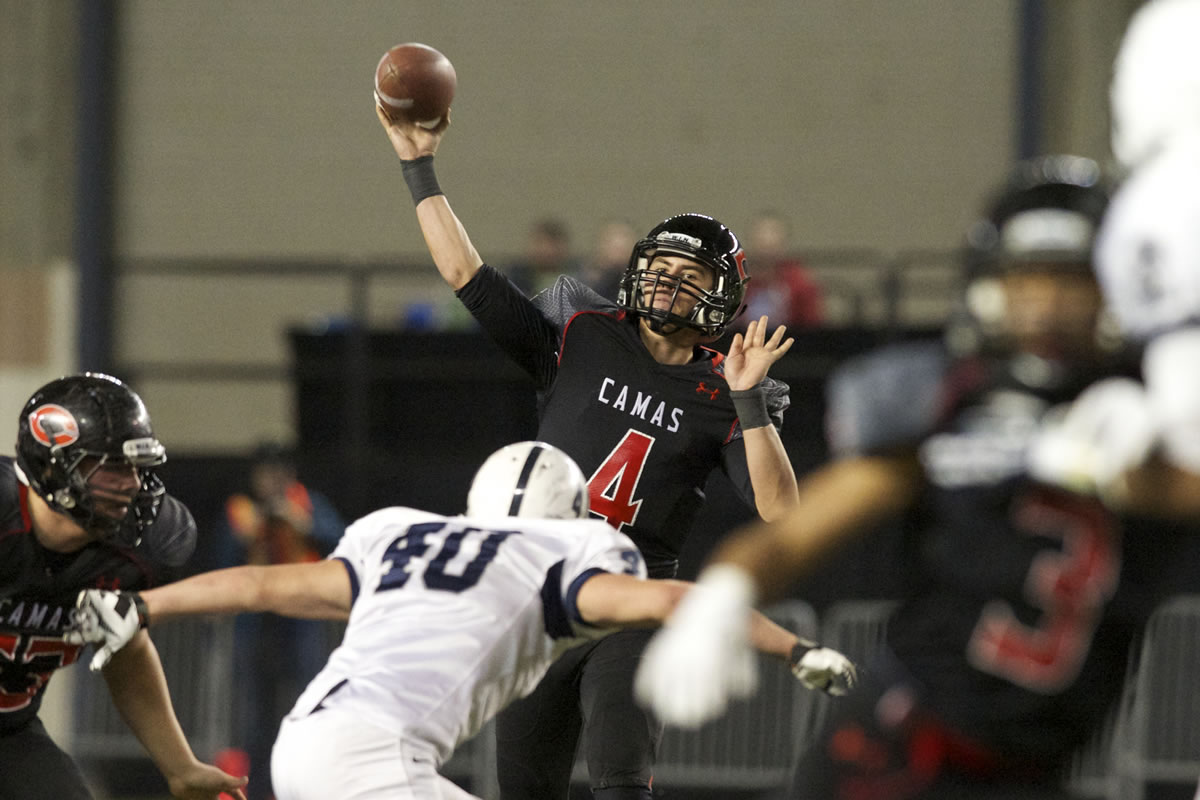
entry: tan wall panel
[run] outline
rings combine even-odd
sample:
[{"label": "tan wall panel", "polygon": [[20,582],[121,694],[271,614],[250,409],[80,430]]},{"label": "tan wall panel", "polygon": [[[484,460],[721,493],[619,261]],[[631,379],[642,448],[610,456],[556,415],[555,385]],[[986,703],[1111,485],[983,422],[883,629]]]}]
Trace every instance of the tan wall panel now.
[{"label": "tan wall panel", "polygon": [[442,48],[458,67],[459,87],[452,128],[439,159],[442,182],[485,256],[518,251],[526,224],[545,213],[560,214],[586,242],[602,217],[626,215],[643,227],[680,210],[708,210],[736,227],[762,206],[776,206],[792,217],[800,244],[894,247],[952,245],[969,218],[969,206],[1006,166],[1012,150],[1015,9],[1012,1],[845,2],[834,0],[566,3],[544,0],[497,4],[384,2],[170,3],[130,0],[121,4],[118,245],[121,255],[338,255],[419,254],[423,248],[394,157],[372,113],[369,83],[379,54],[396,41],[420,40]]},{"label": "tan wall panel", "polygon": [[119,336],[116,345],[122,361],[168,363],[178,365],[219,362],[275,366],[287,363],[286,331],[290,326],[315,324],[333,317],[346,317],[350,307],[348,282],[334,276],[194,275],[132,273],[120,279],[116,313]]},{"label": "tan wall panel", "polygon": [[137,389],[150,411],[157,436],[168,449],[169,455],[247,452],[256,442],[265,440],[292,441],[295,435],[293,423],[293,390],[289,380],[269,379],[261,381],[230,381],[210,380],[196,381],[146,378],[138,381]]}]

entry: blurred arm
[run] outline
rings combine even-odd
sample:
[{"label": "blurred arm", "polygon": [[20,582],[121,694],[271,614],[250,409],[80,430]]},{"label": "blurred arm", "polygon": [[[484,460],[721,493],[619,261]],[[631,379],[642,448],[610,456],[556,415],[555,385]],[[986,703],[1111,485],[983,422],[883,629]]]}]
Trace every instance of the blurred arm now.
[{"label": "blurred arm", "polygon": [[770,602],[782,598],[796,577],[812,566],[818,558],[844,539],[908,508],[915,501],[923,476],[915,455],[897,456],[863,456],[836,461],[811,474],[799,486],[798,499],[783,516],[772,522],[754,523],[735,532],[722,541],[709,559],[710,563],[730,564],[743,570],[755,584],[759,601]]}]

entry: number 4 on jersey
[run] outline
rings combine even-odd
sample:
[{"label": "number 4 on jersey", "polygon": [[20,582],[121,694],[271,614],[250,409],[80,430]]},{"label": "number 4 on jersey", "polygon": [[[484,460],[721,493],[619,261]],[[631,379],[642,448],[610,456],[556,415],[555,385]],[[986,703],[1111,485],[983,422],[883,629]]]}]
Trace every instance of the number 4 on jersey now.
[{"label": "number 4 on jersey", "polygon": [[622,526],[631,526],[637,518],[642,500],[635,495],[648,454],[655,440],[646,434],[630,429],[588,480],[591,513],[604,519],[618,531],[622,530]]}]

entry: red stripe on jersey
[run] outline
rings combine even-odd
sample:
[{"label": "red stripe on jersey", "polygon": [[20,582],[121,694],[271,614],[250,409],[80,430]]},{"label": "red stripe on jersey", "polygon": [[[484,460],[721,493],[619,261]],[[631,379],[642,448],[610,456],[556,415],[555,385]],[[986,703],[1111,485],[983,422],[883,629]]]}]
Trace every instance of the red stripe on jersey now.
[{"label": "red stripe on jersey", "polygon": [[739,420],[735,418],[734,422],[732,423],[728,433],[724,440],[723,444],[727,444],[733,440],[734,434],[737,429],[739,422]]},{"label": "red stripe on jersey", "polygon": [[18,494],[19,504],[22,521],[24,527],[23,532],[28,532],[32,530],[32,521],[28,501],[29,486],[22,484],[18,488]]}]

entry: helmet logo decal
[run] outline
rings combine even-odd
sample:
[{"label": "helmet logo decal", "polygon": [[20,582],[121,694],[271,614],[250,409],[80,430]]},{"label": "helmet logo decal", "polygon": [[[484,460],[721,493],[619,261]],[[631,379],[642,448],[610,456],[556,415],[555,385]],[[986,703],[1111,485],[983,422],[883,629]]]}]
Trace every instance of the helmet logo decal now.
[{"label": "helmet logo decal", "polygon": [[79,439],[80,433],[78,422],[68,410],[57,404],[46,404],[39,407],[29,414],[28,422],[31,433],[38,442],[47,447],[68,445],[73,443]]},{"label": "helmet logo decal", "polygon": [[656,236],[656,241],[663,243],[675,242],[687,245],[696,249],[700,249],[703,245],[702,239],[679,232],[665,231]]},{"label": "helmet logo decal", "polygon": [[747,274],[745,266],[745,262],[746,258],[744,250],[740,249],[732,255],[736,263],[739,276],[739,279],[743,281],[747,279]]}]

